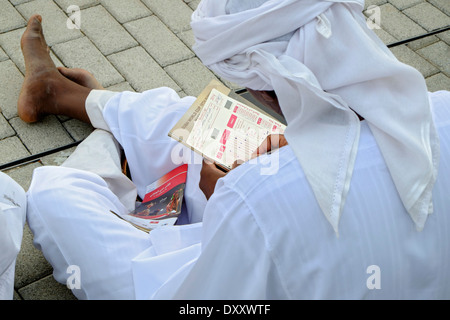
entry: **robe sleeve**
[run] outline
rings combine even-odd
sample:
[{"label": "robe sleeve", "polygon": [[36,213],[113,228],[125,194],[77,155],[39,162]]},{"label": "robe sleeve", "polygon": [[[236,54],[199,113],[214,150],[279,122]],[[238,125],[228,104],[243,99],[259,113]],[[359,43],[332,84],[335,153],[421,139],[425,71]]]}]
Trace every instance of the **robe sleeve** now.
[{"label": "robe sleeve", "polygon": [[144,197],[148,185],[184,163],[189,163],[187,184],[185,192],[188,216],[191,223],[201,221],[206,199],[198,187],[199,175],[203,158],[167,135],[171,129],[185,113],[196,98],[189,96],[182,98],[172,89],[165,87],[160,87],[140,93],[126,92],[117,93],[105,90],[92,90],[86,102],[86,109],[94,127],[111,132],[125,152],[130,169],[133,182],[136,186],[140,197]]}]

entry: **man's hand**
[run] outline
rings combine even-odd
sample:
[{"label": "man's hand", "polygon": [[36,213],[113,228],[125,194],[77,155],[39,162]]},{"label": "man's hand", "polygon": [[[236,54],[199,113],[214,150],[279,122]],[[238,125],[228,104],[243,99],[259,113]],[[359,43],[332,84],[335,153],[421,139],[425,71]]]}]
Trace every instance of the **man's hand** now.
[{"label": "man's hand", "polygon": [[[219,179],[223,177],[227,174],[221,170],[212,162],[203,160],[203,164],[202,169],[200,175],[200,179],[199,186],[202,191],[206,197],[208,201],[214,192],[216,184]],[[283,135],[269,135],[253,154],[252,159],[262,154],[273,151],[284,146],[288,144],[286,140]],[[244,162],[239,160],[238,160],[233,164],[232,169],[234,169]]]},{"label": "man's hand", "polygon": [[258,148],[252,155],[252,159],[257,157],[260,155],[271,152],[275,150],[285,146],[289,144],[288,143],[283,134],[273,134],[273,135],[269,135]]},{"label": "man's hand", "polygon": [[215,186],[218,180],[227,174],[221,170],[217,168],[215,164],[208,161],[203,160],[203,164],[202,169],[200,175],[200,179],[199,186],[202,191],[205,195],[208,201],[214,192]]}]

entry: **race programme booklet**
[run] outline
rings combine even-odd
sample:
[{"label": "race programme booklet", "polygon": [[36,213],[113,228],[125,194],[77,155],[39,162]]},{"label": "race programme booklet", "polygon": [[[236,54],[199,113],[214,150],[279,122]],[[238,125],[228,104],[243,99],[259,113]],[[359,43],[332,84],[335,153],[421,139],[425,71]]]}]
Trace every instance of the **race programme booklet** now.
[{"label": "race programme booklet", "polygon": [[200,154],[205,158],[212,161],[225,170],[230,170],[235,160],[247,161],[269,134],[283,134],[286,128],[284,124],[251,102],[239,96],[217,81],[212,81],[198,97],[194,103],[176,125],[169,131],[169,136],[175,139]]},{"label": "race programme booklet", "polygon": [[148,232],[161,226],[174,225],[177,221],[182,209],[182,205],[186,183],[188,166],[187,164],[183,164],[163,176],[159,179],[147,186],[145,196],[141,203],[137,205],[134,211],[123,215],[120,215],[112,211],[111,212],[120,218],[127,221],[137,228],[143,231]]}]

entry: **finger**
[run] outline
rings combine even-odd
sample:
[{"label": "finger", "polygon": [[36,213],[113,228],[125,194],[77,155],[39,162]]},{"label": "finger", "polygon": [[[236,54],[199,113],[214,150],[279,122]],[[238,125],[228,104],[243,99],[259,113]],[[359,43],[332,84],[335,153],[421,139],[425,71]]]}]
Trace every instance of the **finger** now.
[{"label": "finger", "polygon": [[81,79],[82,77],[80,73],[77,69],[71,69],[64,67],[58,67],[58,71],[65,77],[77,83],[83,82],[81,81],[84,79]]},{"label": "finger", "polygon": [[232,168],[232,170],[236,168],[245,162],[242,160],[237,160],[233,163]]},{"label": "finger", "polygon": [[211,161],[212,160],[203,159],[203,165],[202,170],[204,173],[208,172],[212,172],[216,173],[219,172],[223,172],[217,166],[215,162]]},{"label": "finger", "polygon": [[253,153],[251,157],[252,159],[260,155],[268,152],[271,151],[271,136],[269,135]]},{"label": "finger", "polygon": [[270,134],[267,144],[267,152],[270,151],[274,150],[278,148],[279,148],[280,144],[280,137],[282,137],[278,134],[272,134],[271,136]]},{"label": "finger", "polygon": [[81,82],[86,81],[86,78],[90,75],[85,70],[77,68],[58,67],[59,72],[67,78],[68,78],[76,82]]},{"label": "finger", "polygon": [[208,166],[213,165],[214,165],[215,162],[209,159],[205,158],[203,158],[203,164],[206,165],[210,165]]},{"label": "finger", "polygon": [[280,135],[280,142],[279,146],[280,148],[284,146],[288,145],[288,143],[284,135]]}]

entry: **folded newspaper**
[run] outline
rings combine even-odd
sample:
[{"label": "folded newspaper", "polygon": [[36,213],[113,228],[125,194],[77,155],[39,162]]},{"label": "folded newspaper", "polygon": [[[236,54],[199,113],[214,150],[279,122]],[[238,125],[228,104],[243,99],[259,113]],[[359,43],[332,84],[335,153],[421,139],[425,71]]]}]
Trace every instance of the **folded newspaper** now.
[{"label": "folded newspaper", "polygon": [[180,120],[169,132],[169,136],[202,155],[205,158],[216,163],[220,167],[227,171],[231,169],[233,164],[236,160],[247,161],[269,134],[283,134],[286,127],[283,123],[259,107],[235,93],[217,81],[213,80],[198,97],[194,103]]},{"label": "folded newspaper", "polygon": [[112,211],[116,216],[129,222],[137,228],[146,232],[149,232],[154,229],[163,226],[174,225],[177,221],[182,209],[182,204],[186,182],[188,165],[184,164],[171,171],[147,187],[145,196],[141,203],[137,206],[135,210],[124,215],[119,215]]}]

